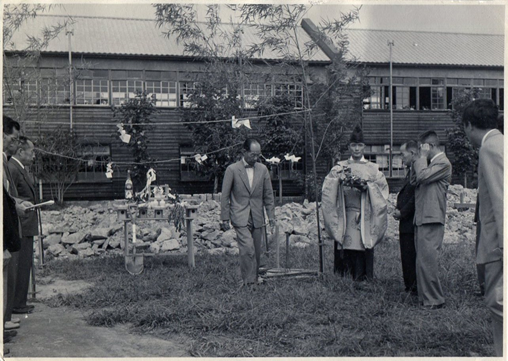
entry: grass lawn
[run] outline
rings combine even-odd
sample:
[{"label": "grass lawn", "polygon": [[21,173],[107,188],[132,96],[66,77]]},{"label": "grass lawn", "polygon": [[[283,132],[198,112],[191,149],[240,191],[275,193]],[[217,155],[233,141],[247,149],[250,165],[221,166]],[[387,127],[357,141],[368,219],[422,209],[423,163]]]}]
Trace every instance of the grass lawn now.
[{"label": "grass lawn", "polygon": [[[138,276],[131,276],[125,271],[123,257],[118,256],[75,261],[53,261],[44,268],[43,275],[72,280],[85,280],[96,284],[85,293],[76,295],[59,295],[49,300],[51,306],[65,305],[82,309],[91,325],[110,326],[121,323],[130,323],[138,332],[149,332],[164,338],[177,334],[187,336],[193,340],[190,351],[193,356],[220,357],[254,356],[258,357],[337,356],[491,356],[493,352],[488,313],[482,298],[474,295],[478,290],[473,254],[474,244],[445,244],[441,253],[441,277],[446,298],[446,308],[431,311],[420,308],[416,299],[403,293],[399,248],[398,243],[386,242],[377,247],[375,253],[375,281],[356,283],[332,274],[333,259],[329,247],[325,248],[327,256],[325,273],[321,278],[291,279],[271,279],[256,290],[239,289],[238,256],[218,256],[204,255],[196,257],[196,269],[188,271],[186,255],[145,259],[145,272]],[[318,250],[315,245],[304,249],[290,248],[291,268],[318,269]],[[273,256],[268,259],[269,266],[274,261]],[[284,255],[281,260],[284,267]]]}]

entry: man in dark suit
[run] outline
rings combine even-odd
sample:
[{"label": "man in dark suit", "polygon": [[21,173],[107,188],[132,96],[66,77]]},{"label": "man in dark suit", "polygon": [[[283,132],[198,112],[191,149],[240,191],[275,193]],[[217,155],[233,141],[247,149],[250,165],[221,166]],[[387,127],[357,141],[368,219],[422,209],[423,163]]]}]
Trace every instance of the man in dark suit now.
[{"label": "man in dark suit", "polygon": [[484,288],[486,304],[491,312],[495,351],[496,356],[503,357],[503,254],[504,248],[503,227],[504,211],[503,202],[504,188],[503,184],[504,178],[504,136],[498,129],[498,110],[493,101],[486,99],[478,99],[467,105],[462,115],[462,120],[465,132],[471,143],[479,149],[478,177],[479,221],[481,225],[480,234],[477,246],[476,264],[484,265],[484,272],[485,284]]},{"label": "man in dark suit", "polygon": [[[37,212],[30,212],[27,216],[21,219],[22,236],[21,243],[21,248],[19,252],[16,288],[14,299],[13,313],[20,314],[31,313],[34,307],[33,305],[27,305],[27,299],[33,256],[33,237],[38,235],[38,221]],[[35,156],[34,151],[34,144],[28,138],[21,136],[19,140],[18,148],[15,155],[10,158],[8,165],[12,180],[17,190],[18,198],[23,200],[32,202],[33,204],[37,203],[37,196],[34,176],[29,172],[29,168],[32,164]]]},{"label": "man in dark suit", "polygon": [[417,295],[416,265],[415,232],[414,225],[415,203],[415,186],[410,184],[410,179],[411,165],[416,158],[418,151],[418,144],[414,141],[409,141],[401,146],[402,159],[404,164],[407,168],[407,172],[405,181],[400,191],[397,196],[397,200],[396,209],[393,215],[396,220],[399,220],[399,235],[403,278],[405,286],[405,291]]},{"label": "man in dark suit", "polygon": [[270,226],[274,228],[275,222],[273,191],[269,172],[266,166],[258,162],[261,152],[261,146],[257,140],[250,138],[244,142],[242,159],[227,168],[223,179],[221,205],[221,229],[228,230],[230,220],[236,232],[240,256],[240,269],[244,285],[257,284],[261,251],[262,230],[265,225],[263,207],[265,208],[269,219]]},{"label": "man in dark suit", "polygon": [[20,242],[21,230],[18,215],[24,215],[28,208],[32,203],[17,198],[17,192],[11,177],[7,164],[8,160],[16,151],[18,146],[20,126],[19,123],[6,116],[3,116],[3,193],[3,237],[4,243],[3,256],[4,264],[3,268],[4,314],[4,343],[8,342],[15,334],[14,328],[19,328],[19,319],[12,319],[12,312],[17,272],[17,259],[20,247]]},{"label": "man in dark suit", "polygon": [[414,162],[411,169],[411,184],[416,186],[415,194],[416,256],[416,266],[418,297],[424,308],[433,309],[444,307],[445,302],[444,295],[439,278],[438,265],[438,252],[441,248],[444,236],[444,229],[446,214],[446,193],[451,180],[452,166],[445,154],[439,148],[439,139],[435,131],[428,131],[420,136],[420,147],[419,156]]}]

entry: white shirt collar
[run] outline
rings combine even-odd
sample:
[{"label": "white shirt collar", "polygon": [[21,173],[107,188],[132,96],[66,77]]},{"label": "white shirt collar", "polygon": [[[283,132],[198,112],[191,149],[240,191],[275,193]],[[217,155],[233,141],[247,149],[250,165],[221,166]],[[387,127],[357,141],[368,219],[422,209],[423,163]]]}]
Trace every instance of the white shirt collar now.
[{"label": "white shirt collar", "polygon": [[481,146],[482,147],[484,143],[486,138],[489,134],[495,130],[497,129],[492,129],[484,135],[482,139]]},{"label": "white shirt collar", "polygon": [[14,156],[10,157],[15,160],[22,168],[23,169],[25,169],[25,166]]},{"label": "white shirt collar", "polygon": [[440,152],[434,156],[430,161],[431,164],[439,155],[440,155],[444,153],[445,152]]},{"label": "white shirt collar", "polygon": [[[363,155],[359,162],[367,162],[365,158],[364,157]],[[350,161],[354,161],[353,157],[351,156],[349,159]]]}]

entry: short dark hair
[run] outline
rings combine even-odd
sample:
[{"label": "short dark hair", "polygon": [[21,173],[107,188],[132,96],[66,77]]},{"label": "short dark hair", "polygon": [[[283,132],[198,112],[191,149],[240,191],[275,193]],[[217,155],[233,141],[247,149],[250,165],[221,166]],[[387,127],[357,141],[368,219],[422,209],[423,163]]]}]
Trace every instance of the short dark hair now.
[{"label": "short dark hair", "polygon": [[10,116],[3,115],[3,133],[9,135],[10,135],[13,133],[13,129],[15,129],[18,131],[20,131],[20,124],[16,121],[9,117]]},{"label": "short dark hair", "polygon": [[19,137],[18,150],[20,149],[25,150],[29,148],[29,144],[28,143],[29,141],[33,143],[33,141],[27,137],[25,136],[21,136]]},{"label": "short dark hair", "polygon": [[251,149],[251,145],[255,143],[259,144],[260,146],[260,142],[255,138],[247,138],[243,144],[243,147],[244,151],[250,151]]},{"label": "short dark hair", "polygon": [[464,125],[469,123],[476,128],[481,129],[496,129],[498,125],[498,121],[499,111],[497,107],[494,102],[490,99],[478,99],[470,102],[464,109],[462,115],[462,121]]},{"label": "short dark hair", "polygon": [[425,132],[419,136],[419,139],[421,143],[431,143],[435,145],[435,146],[439,146],[440,144],[439,138],[436,132],[432,130],[430,130]]},{"label": "short dark hair", "polygon": [[358,123],[350,135],[350,143],[364,143],[364,137],[362,129]]},{"label": "short dark hair", "polygon": [[410,140],[403,144],[404,147],[405,145],[405,149],[409,151],[409,150],[413,150],[418,151],[418,146],[417,142],[413,140]]}]

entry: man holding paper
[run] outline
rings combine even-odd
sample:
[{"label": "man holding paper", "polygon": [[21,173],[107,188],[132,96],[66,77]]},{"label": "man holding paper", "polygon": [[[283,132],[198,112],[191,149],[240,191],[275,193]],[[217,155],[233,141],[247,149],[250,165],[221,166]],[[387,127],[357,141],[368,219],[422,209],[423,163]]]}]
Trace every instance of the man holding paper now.
[{"label": "man holding paper", "polygon": [[[33,261],[33,249],[34,236],[39,236],[38,223],[38,213],[34,211],[27,213],[25,217],[20,217],[22,230],[21,247],[18,258],[17,277],[14,297],[13,314],[21,314],[32,313],[34,305],[27,305],[27,299],[29,286],[30,274]],[[34,151],[34,144],[26,137],[20,135],[17,152],[9,159],[8,166],[13,184],[16,188],[19,199],[30,202],[34,204],[38,203],[35,178],[30,172],[28,167],[32,165],[35,156]]]}]

